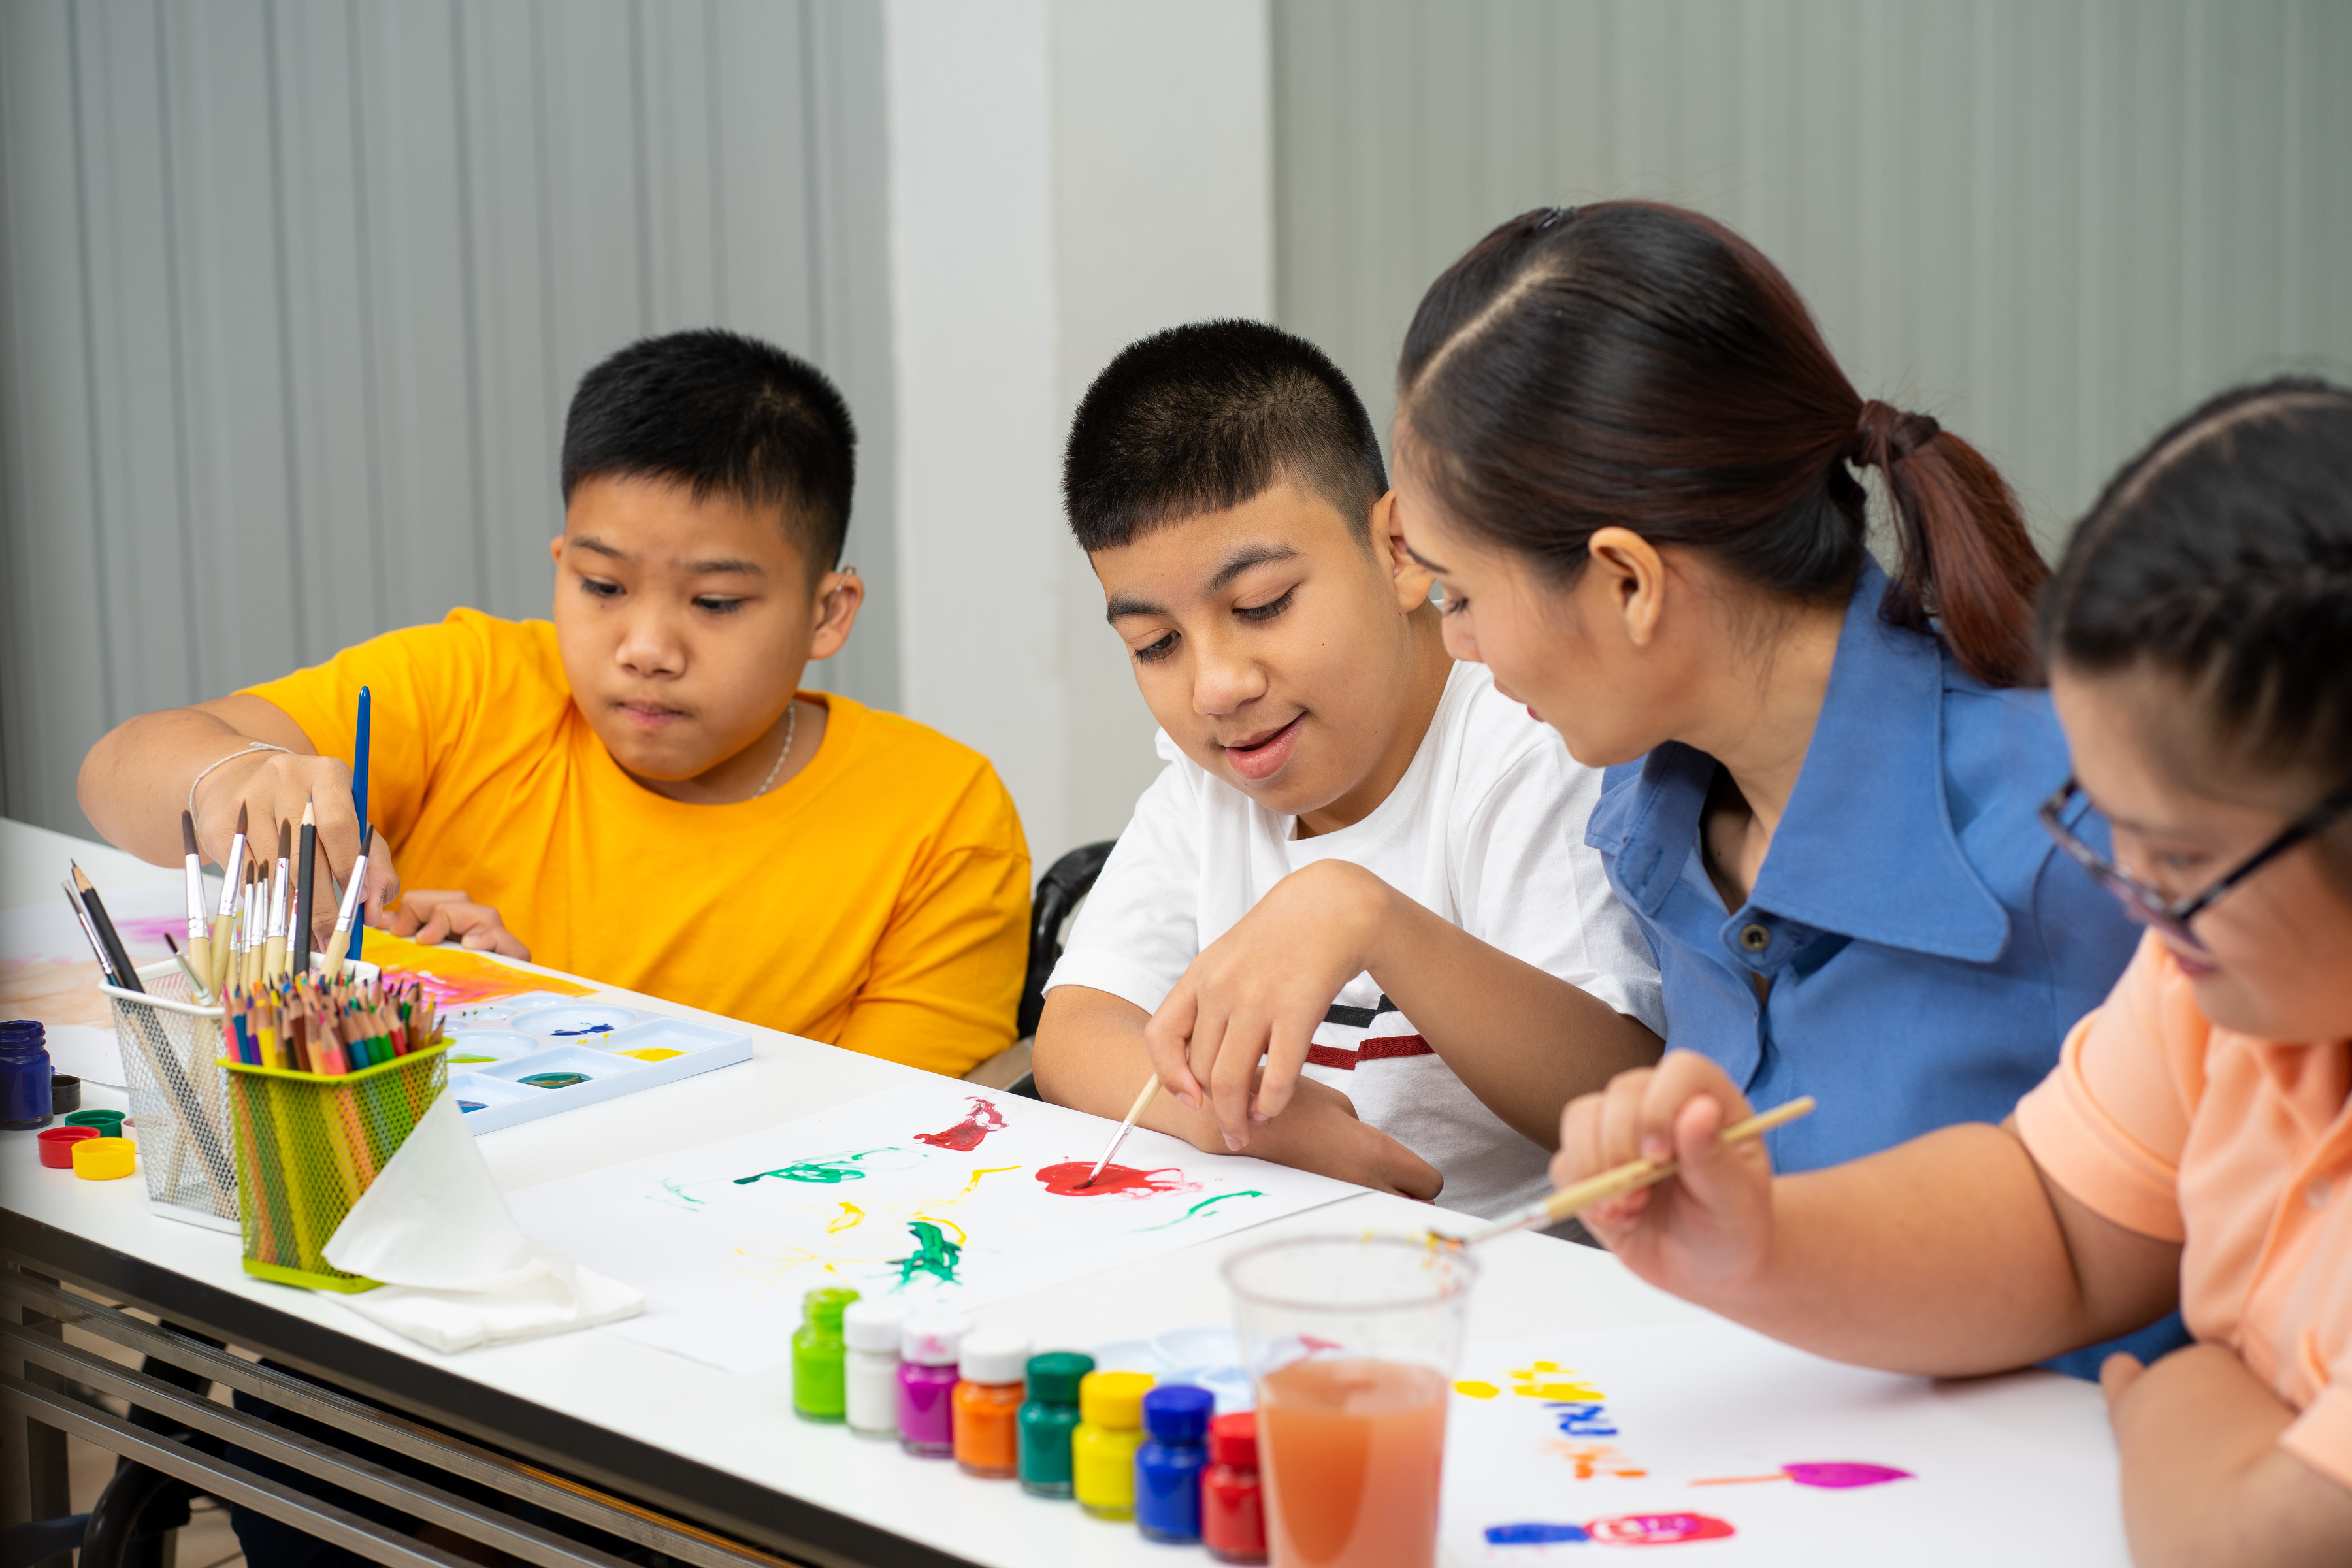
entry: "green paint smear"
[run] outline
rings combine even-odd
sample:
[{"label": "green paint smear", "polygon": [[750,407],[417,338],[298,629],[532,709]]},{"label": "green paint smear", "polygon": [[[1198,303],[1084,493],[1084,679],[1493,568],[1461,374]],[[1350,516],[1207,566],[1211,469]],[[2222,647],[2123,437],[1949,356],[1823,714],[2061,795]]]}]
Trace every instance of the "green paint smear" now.
[{"label": "green paint smear", "polygon": [[684,1202],[699,1206],[706,1201],[688,1194],[674,1179],[664,1179],[660,1184],[665,1190]]},{"label": "green paint smear", "polygon": [[1264,1192],[1256,1190],[1244,1190],[1213,1196],[1192,1205],[1185,1214],[1161,1225],[1141,1228],[1137,1234],[1172,1226],[1197,1215],[1215,1204],[1234,1198],[1265,1196]]},{"label": "green paint smear", "polygon": [[869,1155],[886,1151],[875,1149],[828,1161],[798,1163],[785,1167],[733,1179],[733,1184],[746,1185],[769,1177],[794,1182],[821,1184],[835,1184],[850,1180],[864,1179],[867,1173],[855,1163]]},{"label": "green paint smear", "polygon": [[918,1273],[928,1274],[943,1283],[957,1283],[956,1269],[962,1247],[960,1244],[948,1240],[940,1226],[928,1221],[911,1221],[908,1226],[917,1241],[917,1251],[905,1258],[891,1260],[901,1270],[898,1288],[905,1289]]}]

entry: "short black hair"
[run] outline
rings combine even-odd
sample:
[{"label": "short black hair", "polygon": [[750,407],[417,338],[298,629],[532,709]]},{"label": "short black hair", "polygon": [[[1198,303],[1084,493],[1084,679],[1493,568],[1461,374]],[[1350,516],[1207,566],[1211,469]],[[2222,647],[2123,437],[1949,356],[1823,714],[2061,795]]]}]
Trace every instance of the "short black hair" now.
[{"label": "short black hair", "polygon": [[1089,552],[1121,546],[1154,528],[1243,504],[1286,477],[1329,502],[1369,545],[1370,510],[1389,487],[1374,427],[1350,383],[1328,357],[1308,342],[1263,322],[1222,319],[1168,329],[1130,345],[1097,376],[1076,413],[1064,459],[1066,514],[1080,546]]},{"label": "short black hair", "polygon": [[611,355],[583,375],[568,412],[561,464],[562,492],[566,505],[582,481],[603,476],[656,478],[686,484],[698,501],[721,494],[754,506],[779,505],[814,574],[837,566],[848,521],[854,479],[856,432],[847,406],[834,384],[816,367],[761,340],[719,329],[698,329],[640,340]]}]

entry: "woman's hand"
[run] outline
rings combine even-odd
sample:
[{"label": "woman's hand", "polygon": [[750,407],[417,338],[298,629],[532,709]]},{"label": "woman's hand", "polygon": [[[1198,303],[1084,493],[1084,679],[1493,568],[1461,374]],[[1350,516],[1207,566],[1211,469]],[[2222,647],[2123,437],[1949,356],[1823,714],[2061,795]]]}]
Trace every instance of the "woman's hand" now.
[{"label": "woman's hand", "polygon": [[1656,1066],[1620,1073],[1602,1092],[1578,1097],[1563,1111],[1559,1149],[1549,1170],[1557,1188],[1636,1159],[1681,1162],[1677,1175],[1583,1211],[1585,1226],[1639,1276],[1665,1289],[1701,1300],[1718,1299],[1762,1272],[1773,1241],[1773,1184],[1769,1156],[1759,1141],[1727,1145],[1716,1136],[1720,1129],[1750,1114],[1747,1099],[1713,1060],[1688,1050],[1671,1050]]},{"label": "woman's hand", "polygon": [[384,913],[381,924],[393,934],[429,946],[440,944],[455,935],[466,949],[488,951],[529,963],[528,946],[504,926],[498,910],[475,901],[464,890],[418,889],[407,892],[398,907]]},{"label": "woman's hand", "polygon": [[1240,1152],[1249,1146],[1253,1126],[1269,1122],[1290,1104],[1314,1034],[1340,989],[1372,965],[1384,910],[1398,895],[1371,873],[1349,862],[1331,858],[1298,869],[1276,883],[1246,915],[1195,958],[1145,1027],[1146,1047],[1165,1088],[1190,1111],[1209,1103],[1228,1151]]}]

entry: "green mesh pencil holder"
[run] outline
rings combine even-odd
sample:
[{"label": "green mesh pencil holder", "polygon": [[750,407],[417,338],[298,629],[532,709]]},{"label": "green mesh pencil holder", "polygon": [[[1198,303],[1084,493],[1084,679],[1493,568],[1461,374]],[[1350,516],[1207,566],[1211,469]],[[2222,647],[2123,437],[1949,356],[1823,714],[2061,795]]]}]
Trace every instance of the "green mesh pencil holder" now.
[{"label": "green mesh pencil holder", "polygon": [[446,1085],[446,1041],[346,1075],[322,1075],[226,1060],[246,1273],[299,1286],[350,1292],[373,1289],[379,1282],[331,1268],[321,1252],[350,1210]]}]

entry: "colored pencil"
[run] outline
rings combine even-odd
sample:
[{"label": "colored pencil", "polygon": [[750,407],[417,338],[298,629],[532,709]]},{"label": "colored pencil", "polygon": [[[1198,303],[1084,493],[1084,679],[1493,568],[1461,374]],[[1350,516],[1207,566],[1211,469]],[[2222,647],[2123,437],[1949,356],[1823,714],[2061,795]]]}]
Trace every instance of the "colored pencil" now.
[{"label": "colored pencil", "polygon": [[[1517,1215],[1498,1222],[1467,1237],[1465,1245],[1474,1245],[1518,1229],[1559,1223],[1584,1209],[1667,1179],[1679,1172],[1679,1162],[1636,1159],[1561,1188]],[[1817,1102],[1806,1095],[1721,1129],[1717,1135],[1721,1143],[1744,1142],[1811,1112]]]}]

